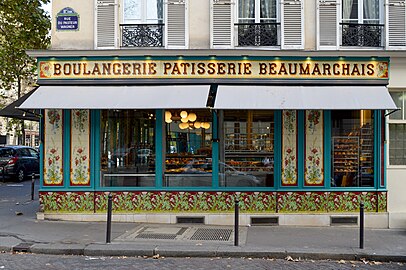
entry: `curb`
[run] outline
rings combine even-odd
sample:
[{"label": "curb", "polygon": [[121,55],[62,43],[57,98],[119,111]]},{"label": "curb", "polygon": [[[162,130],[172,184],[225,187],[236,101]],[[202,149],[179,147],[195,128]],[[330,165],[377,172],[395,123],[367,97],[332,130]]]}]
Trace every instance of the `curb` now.
[{"label": "curb", "polygon": [[[158,255],[162,257],[228,257],[239,258],[243,257],[256,258],[266,258],[285,259],[289,256],[293,259],[322,260],[361,260],[389,262],[406,262],[406,255],[400,254],[384,254],[364,252],[355,250],[351,251],[347,249],[345,250],[326,251],[314,250],[288,250],[280,248],[270,249],[264,249],[244,247],[206,246],[170,245],[147,245],[139,246],[132,244],[111,243],[111,244],[94,243],[89,245],[81,244],[35,244],[26,252],[37,254],[64,255],[104,256],[126,256],[130,257],[143,256],[152,257]],[[0,246],[0,251],[12,252],[12,248]]]}]

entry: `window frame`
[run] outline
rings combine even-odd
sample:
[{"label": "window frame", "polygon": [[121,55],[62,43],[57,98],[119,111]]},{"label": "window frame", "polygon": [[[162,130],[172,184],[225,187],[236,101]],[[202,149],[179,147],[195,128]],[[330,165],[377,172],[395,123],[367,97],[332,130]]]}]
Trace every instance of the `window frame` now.
[{"label": "window frame", "polygon": [[405,109],[405,107],[406,99],[404,95],[406,95],[406,89],[400,88],[402,89],[390,89],[389,93],[393,93],[395,92],[399,93],[403,92],[404,93],[402,101],[402,105],[400,109],[402,113],[402,119],[391,119],[389,114],[385,118],[386,125],[385,123],[385,136],[387,139],[387,145],[385,153],[387,158],[386,159],[386,167],[390,169],[391,168],[406,169],[406,164],[402,165],[395,165],[390,163],[390,134],[389,130],[390,130],[389,126],[392,124],[406,124]]},{"label": "window frame", "polygon": [[276,20],[275,23],[280,23],[281,19],[281,9],[280,5],[281,1],[279,0],[266,0],[269,1],[275,1],[276,11],[276,18],[261,18],[261,0],[253,0],[255,4],[254,18],[240,18],[239,13],[240,0],[238,0],[235,6],[236,6],[236,10],[235,23],[240,23],[240,20],[246,21],[250,20],[254,20],[253,24],[254,23],[261,23],[261,20]]},{"label": "window frame", "polygon": [[[142,3],[140,3],[141,7],[140,9],[141,19],[136,19],[126,20],[125,17],[125,1],[127,0],[121,0],[122,5],[121,6],[121,20],[122,24],[155,24],[164,23],[165,19],[164,5],[164,1],[162,1],[162,18],[150,19],[148,19],[147,12],[148,14],[148,9],[147,11],[148,5],[150,0],[138,0]],[[155,0],[158,1],[160,0]]]},{"label": "window frame", "polygon": [[[346,23],[351,23],[353,22],[359,24],[364,24],[364,20],[372,20],[370,19],[364,19],[364,8],[363,10],[364,4],[364,0],[354,0],[358,2],[358,17],[356,21],[353,19],[346,19]],[[383,24],[384,22],[384,14],[385,10],[383,1],[379,0],[377,0],[379,3],[379,18],[377,22],[373,23],[374,24]],[[340,22],[342,23],[344,22],[343,13],[343,2],[346,0],[342,0],[341,3],[342,4],[340,13],[341,15]]]}]

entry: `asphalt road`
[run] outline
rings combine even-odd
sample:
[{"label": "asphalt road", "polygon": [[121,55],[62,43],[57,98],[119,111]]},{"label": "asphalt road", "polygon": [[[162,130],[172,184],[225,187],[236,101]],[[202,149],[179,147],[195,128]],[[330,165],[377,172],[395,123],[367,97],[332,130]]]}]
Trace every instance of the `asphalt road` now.
[{"label": "asphalt road", "polygon": [[30,254],[16,254],[4,253],[0,255],[0,269],[9,270],[32,270],[39,269],[43,270],[52,269],[67,269],[71,270],[78,269],[85,269],[89,270],[96,269],[141,269],[145,270],[152,269],[158,269],[163,270],[168,269],[172,270],[195,269],[222,270],[231,269],[235,270],[244,269],[300,269],[298,270],[330,269],[406,269],[406,264],[398,263],[363,262],[359,261],[306,261],[302,260],[296,261],[268,259],[234,258],[154,258],[148,257],[144,258],[136,257],[100,257],[78,256],[65,256]]}]

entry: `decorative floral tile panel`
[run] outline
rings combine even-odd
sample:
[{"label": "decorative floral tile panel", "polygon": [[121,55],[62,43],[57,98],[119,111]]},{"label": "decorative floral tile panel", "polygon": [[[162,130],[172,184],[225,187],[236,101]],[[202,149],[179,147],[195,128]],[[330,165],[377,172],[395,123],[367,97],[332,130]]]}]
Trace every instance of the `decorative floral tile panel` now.
[{"label": "decorative floral tile panel", "polygon": [[44,173],[43,171],[44,186],[63,186],[63,110],[56,110],[52,109],[50,110],[45,110],[44,129]]},{"label": "decorative floral tile panel", "polygon": [[94,212],[94,192],[40,192],[39,202],[43,206],[44,212]]},{"label": "decorative floral tile panel", "polygon": [[365,211],[373,212],[376,211],[378,202],[376,192],[329,192],[328,205],[327,211],[332,212],[359,212],[360,202],[363,201],[364,203],[364,207]]},{"label": "decorative floral tile panel", "polygon": [[305,176],[305,186],[324,186],[324,160],[323,156],[324,136],[323,131],[324,127],[323,118],[323,110],[307,110],[305,116]]},{"label": "decorative floral tile panel", "polygon": [[[380,212],[386,212],[387,192],[270,192],[181,192],[177,191],[171,192],[159,191],[153,192],[137,191],[129,192],[112,192],[113,198],[113,211],[122,213],[151,212],[208,212],[212,213],[233,212],[236,198],[239,202],[239,208],[242,213],[292,213],[315,212],[358,212],[360,200],[364,202],[366,212],[376,212],[377,206]],[[40,192],[40,202],[46,212],[92,212],[105,213],[107,209],[107,204],[109,192]]]},{"label": "decorative floral tile panel", "polygon": [[297,111],[293,110],[283,110],[282,115],[282,174],[281,176],[282,186],[297,186],[298,177],[297,172]]},{"label": "decorative floral tile panel", "polygon": [[327,192],[277,192],[277,207],[279,212],[325,212],[327,205]]},{"label": "decorative floral tile panel", "polygon": [[[239,203],[240,212],[276,212],[275,203],[275,193],[271,192],[165,192],[113,192],[113,210],[121,212],[126,212],[130,211],[141,212],[151,211],[156,212],[166,212],[171,211],[180,212],[184,211],[189,212],[230,212],[234,211],[235,200],[238,199]],[[108,192],[97,192],[95,197],[96,211],[100,212],[105,212],[107,207]]]},{"label": "decorative floral tile panel", "polygon": [[72,186],[90,186],[90,162],[89,158],[90,154],[90,114],[89,110],[71,110],[71,161],[70,182]]}]

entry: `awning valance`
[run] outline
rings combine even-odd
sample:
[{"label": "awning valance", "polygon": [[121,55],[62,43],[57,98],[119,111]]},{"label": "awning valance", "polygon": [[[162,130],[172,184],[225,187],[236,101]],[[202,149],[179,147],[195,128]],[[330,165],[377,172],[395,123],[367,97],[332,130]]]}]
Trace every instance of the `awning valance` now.
[{"label": "awning valance", "polygon": [[384,109],[393,110],[397,109],[386,87],[384,86],[263,86],[241,85],[236,86],[232,85],[220,85],[218,88],[214,108],[219,109],[293,109],[301,110],[312,109],[330,110],[371,109]]},{"label": "awning valance", "polygon": [[160,85],[158,86],[41,86],[18,108],[27,109],[176,109],[180,108],[185,109],[191,109],[206,108],[210,86],[208,85]]}]

